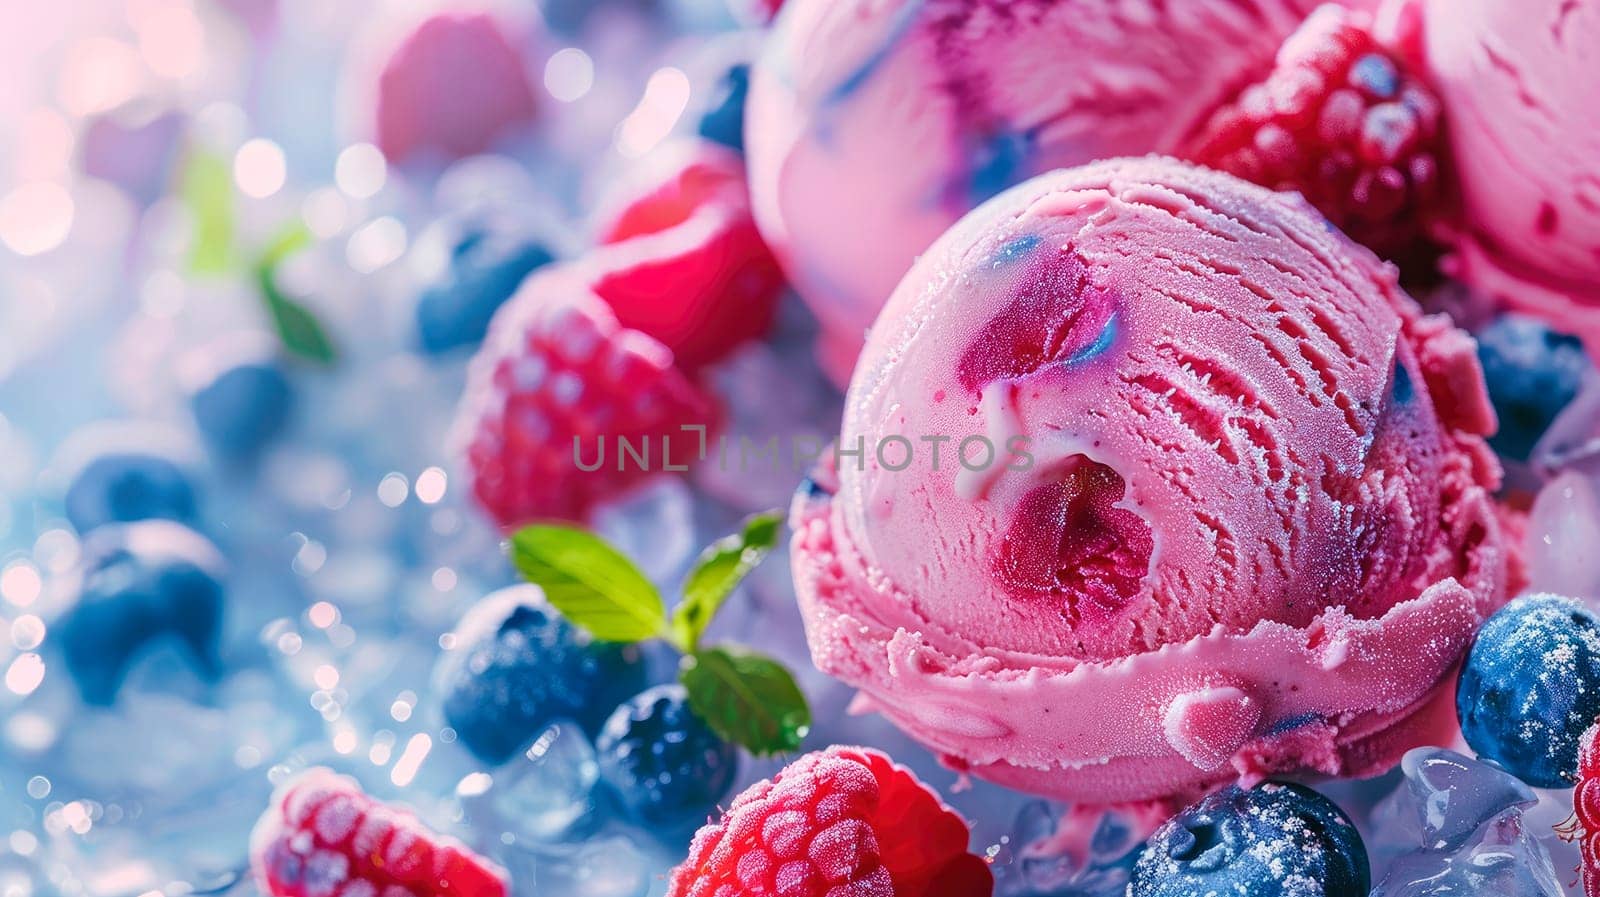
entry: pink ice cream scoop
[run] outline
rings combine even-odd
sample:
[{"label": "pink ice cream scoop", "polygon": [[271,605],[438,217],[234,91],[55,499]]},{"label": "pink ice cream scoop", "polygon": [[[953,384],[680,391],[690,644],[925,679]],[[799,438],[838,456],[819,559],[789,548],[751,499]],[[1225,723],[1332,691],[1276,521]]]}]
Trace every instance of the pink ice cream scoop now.
[{"label": "pink ice cream scoop", "polygon": [[537,104],[523,54],[513,42],[506,25],[487,12],[447,11],[430,15],[405,34],[384,60],[373,91],[372,135],[375,143],[392,162],[425,156],[448,160],[489,150],[500,139],[533,121]]},{"label": "pink ice cream scoop", "polygon": [[757,221],[794,283],[825,325],[822,358],[841,383],[847,379],[868,327],[916,256],[970,208],[1003,189],[1037,173],[1111,156],[1176,151],[1216,106],[1269,69],[1280,43],[1321,0],[1173,0],[1161,5],[1138,0],[789,0],[754,74],[747,114],[746,140]]},{"label": "pink ice cream scoop", "polygon": [[1592,351],[1600,351],[1600,4],[1570,0],[1410,0],[1390,6],[1404,13],[1421,10],[1421,52],[1449,117],[1451,149],[1460,180],[1466,232],[1458,253],[1462,277],[1506,304],[1546,317],[1557,327],[1582,337]]},{"label": "pink ice cream scoop", "polygon": [[1216,172],[1153,156],[1060,171],[1023,183],[970,213],[917,261],[876,322],[850,387],[838,450],[798,494],[792,513],[794,576],[817,666],[860,688],[866,702],[958,767],[1009,786],[1072,801],[1113,802],[1171,797],[1227,780],[1281,774],[1366,775],[1388,768],[1408,747],[1447,735],[1454,721],[1447,682],[1481,620],[1503,601],[1506,553],[1491,496],[1501,472],[1481,437],[1495,426],[1471,340],[1442,317],[1426,317],[1396,285],[1394,271],[1329,227],[1297,194],[1274,193]]}]

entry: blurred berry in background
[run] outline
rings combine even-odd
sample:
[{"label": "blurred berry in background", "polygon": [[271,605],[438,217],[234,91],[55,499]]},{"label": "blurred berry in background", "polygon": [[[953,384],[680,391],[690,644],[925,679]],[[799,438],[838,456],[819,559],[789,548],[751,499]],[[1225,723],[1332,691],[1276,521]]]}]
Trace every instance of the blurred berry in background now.
[{"label": "blurred berry in background", "polygon": [[431,236],[446,247],[443,259],[418,296],[416,314],[417,331],[422,349],[433,355],[461,347],[473,347],[482,341],[494,313],[509,299],[528,274],[554,260],[554,254],[529,224],[517,220],[512,213],[501,211],[465,215],[437,223]]},{"label": "blurred berry in background", "polygon": [[1490,440],[1491,447],[1510,459],[1524,461],[1559,413],[1576,397],[1583,377],[1591,366],[1579,339],[1555,332],[1538,319],[1518,314],[1503,314],[1477,332],[1479,358],[1483,368],[1486,384],[1499,421],[1499,429]]},{"label": "blurred berry in background", "polygon": [[224,609],[223,566],[220,554],[204,537],[174,522],[151,520],[97,529],[86,543],[81,588],[58,623],[60,642],[66,664],[87,703],[105,705],[113,702],[129,668],[146,652],[175,649],[202,679],[213,680],[220,674],[219,640]]},{"label": "blurred berry in background", "polygon": [[88,460],[70,481],[64,500],[67,518],[81,535],[103,524],[157,518],[185,522],[194,520],[197,506],[195,489],[190,477],[175,459],[145,451],[111,451]]}]

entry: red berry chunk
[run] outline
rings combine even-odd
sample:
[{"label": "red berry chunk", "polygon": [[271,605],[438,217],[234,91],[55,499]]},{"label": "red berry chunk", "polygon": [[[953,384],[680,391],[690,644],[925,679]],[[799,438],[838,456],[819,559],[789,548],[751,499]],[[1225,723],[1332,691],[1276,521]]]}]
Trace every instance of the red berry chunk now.
[{"label": "red berry chunk", "polygon": [[433,832],[407,811],[387,806],[364,794],[353,780],[316,767],[281,785],[251,835],[251,865],[262,888],[275,897],[424,897],[450,895],[461,897],[504,897],[508,893],[503,871],[456,841]]},{"label": "red berry chunk", "polygon": [[1575,816],[1557,830],[1565,839],[1578,841],[1582,860],[1582,880],[1586,897],[1600,897],[1600,721],[1585,731],[1580,740],[1578,783],[1573,795]]},{"label": "red berry chunk", "polygon": [[[499,21],[487,13],[444,12],[427,17],[399,46],[383,67],[376,88],[375,141],[387,158],[398,162],[432,153],[449,159],[487,151],[495,142],[535,118],[537,102],[524,57]],[[462,87],[470,79],[470,90]]]},{"label": "red berry chunk", "polygon": [[1373,37],[1371,15],[1330,5],[1319,8],[1280,49],[1275,67],[1265,79],[1244,89],[1233,102],[1216,111],[1186,153],[1191,159],[1274,189],[1297,191],[1351,237],[1390,257],[1405,253],[1442,213],[1442,105],[1430,88]]},{"label": "red berry chunk", "polygon": [[603,245],[590,258],[600,272],[593,289],[610,304],[622,325],[653,336],[673,351],[679,364],[691,370],[725,357],[740,344],[761,337],[769,329],[784,282],[781,271],[754,225],[741,157],[736,152],[705,140],[674,145],[655,155],[639,179],[629,201],[602,219],[597,236]]},{"label": "red berry chunk", "polygon": [[582,264],[546,267],[532,276],[496,315],[486,340],[472,363],[455,425],[454,442],[463,450],[473,493],[494,519],[505,528],[543,517],[582,521],[594,506],[623,492],[647,478],[683,468],[699,458],[716,418],[712,404],[674,365],[673,353],[653,338],[620,325],[612,312],[588,287],[593,272]]},{"label": "red berry chunk", "polygon": [[968,826],[925,785],[879,752],[854,748],[833,748],[801,757],[771,779],[753,786],[736,799],[721,821],[702,828],[693,840],[687,860],[673,872],[667,897],[988,897],[994,885],[985,861],[967,851]]}]

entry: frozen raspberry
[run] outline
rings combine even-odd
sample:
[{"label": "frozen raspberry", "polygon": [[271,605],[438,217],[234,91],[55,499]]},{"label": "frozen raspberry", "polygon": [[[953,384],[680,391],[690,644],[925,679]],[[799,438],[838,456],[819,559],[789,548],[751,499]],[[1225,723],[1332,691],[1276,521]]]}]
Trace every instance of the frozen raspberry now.
[{"label": "frozen raspberry", "polygon": [[502,22],[486,12],[441,12],[424,19],[389,55],[377,79],[374,141],[389,160],[397,162],[422,157],[453,159],[486,151],[498,141],[534,119],[537,103],[535,91],[527,76],[526,61]]},{"label": "frozen raspberry", "polygon": [[651,337],[621,325],[588,285],[593,273],[585,266],[555,265],[531,275],[495,317],[485,341],[472,362],[452,439],[464,456],[474,495],[496,521],[506,528],[541,517],[582,521],[592,507],[663,471],[681,470],[700,457],[709,436],[705,430],[715,422],[712,403],[674,366],[673,352]]},{"label": "frozen raspberry", "polygon": [[1585,897],[1600,897],[1600,722],[1596,722],[1583,733],[1580,740],[1576,786],[1573,796],[1575,814],[1565,824],[1556,827],[1557,833],[1565,839],[1579,842],[1582,865],[1581,872]]},{"label": "frozen raspberry", "polygon": [[601,220],[597,236],[603,246],[592,255],[601,272],[593,287],[612,307],[622,325],[653,336],[673,351],[681,365],[691,370],[724,357],[742,343],[762,336],[769,329],[784,282],[780,269],[754,226],[741,156],[729,148],[703,140],[677,144],[657,154],[629,194],[630,199]]},{"label": "frozen raspberry", "polygon": [[503,871],[458,842],[433,832],[407,811],[390,807],[364,794],[354,781],[324,768],[313,768],[282,784],[251,834],[251,865],[263,890],[276,897],[506,897],[507,888]]},{"label": "frozen raspberry", "polygon": [[866,749],[837,747],[801,757],[769,780],[757,783],[737,797],[721,821],[703,827],[693,839],[687,860],[673,871],[667,897],[986,897],[993,892],[993,880],[984,860],[967,852],[968,826],[907,770],[880,753]]},{"label": "frozen raspberry", "polygon": [[1425,226],[1439,217],[1442,203],[1442,105],[1430,88],[1373,36],[1371,15],[1328,4],[1315,11],[1281,48],[1273,71],[1213,114],[1187,152],[1188,158],[1274,189],[1297,191],[1354,239],[1391,258],[1413,251]]}]

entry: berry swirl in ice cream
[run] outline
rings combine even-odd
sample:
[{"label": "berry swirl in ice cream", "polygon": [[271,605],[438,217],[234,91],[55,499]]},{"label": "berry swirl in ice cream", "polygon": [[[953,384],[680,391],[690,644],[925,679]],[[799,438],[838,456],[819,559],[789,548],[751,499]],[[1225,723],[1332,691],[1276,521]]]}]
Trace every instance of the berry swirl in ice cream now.
[{"label": "berry swirl in ice cream", "polygon": [[[1166,798],[1225,781],[1285,774],[1363,775],[1380,771],[1452,724],[1447,683],[1481,620],[1504,601],[1505,551],[1491,496],[1501,474],[1482,437],[1495,427],[1471,340],[1441,317],[1426,317],[1396,285],[1393,270],[1328,226],[1297,195],[1274,193],[1222,174],[1154,157],[1053,172],[1013,188],[962,219],[915,264],[876,323],[849,391],[840,443],[848,451],[824,463],[793,506],[795,578],[815,662],[954,765],[1009,786],[1070,800],[1105,802]],[[974,433],[1001,447],[1023,436],[1027,463],[963,464],[950,450]],[[898,436],[922,450],[873,452]],[[925,447],[948,435],[939,464]]]}]

